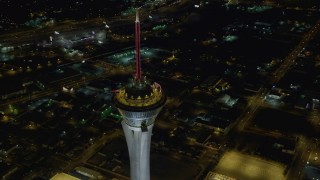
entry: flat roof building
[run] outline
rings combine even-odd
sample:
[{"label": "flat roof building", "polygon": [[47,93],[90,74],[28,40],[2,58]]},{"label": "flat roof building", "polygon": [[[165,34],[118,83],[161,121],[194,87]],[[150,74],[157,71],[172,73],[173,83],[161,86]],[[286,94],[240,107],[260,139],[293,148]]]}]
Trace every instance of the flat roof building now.
[{"label": "flat roof building", "polygon": [[49,180],[80,180],[80,179],[65,173],[58,173]]}]

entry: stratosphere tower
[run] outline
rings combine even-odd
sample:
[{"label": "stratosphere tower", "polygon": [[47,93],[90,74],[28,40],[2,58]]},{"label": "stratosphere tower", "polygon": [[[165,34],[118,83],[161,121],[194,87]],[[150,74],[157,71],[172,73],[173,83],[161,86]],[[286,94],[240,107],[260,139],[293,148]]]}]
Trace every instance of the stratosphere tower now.
[{"label": "stratosphere tower", "polygon": [[130,159],[130,176],[131,180],[150,180],[150,149],[152,130],[154,125],[155,119],[162,108],[166,101],[166,97],[158,83],[151,83],[144,77],[142,77],[141,69],[140,40],[140,24],[138,8],[136,12],[135,31],[135,39],[136,53],[135,57],[136,61],[136,72],[134,78],[125,86],[118,91],[114,96],[113,100],[115,105],[123,118],[121,123],[125,136],[128,148]]}]

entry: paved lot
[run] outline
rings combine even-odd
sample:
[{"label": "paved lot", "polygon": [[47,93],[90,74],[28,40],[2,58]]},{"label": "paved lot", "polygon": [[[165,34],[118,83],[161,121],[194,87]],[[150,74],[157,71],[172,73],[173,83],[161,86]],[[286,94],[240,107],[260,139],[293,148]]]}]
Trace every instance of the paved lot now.
[{"label": "paved lot", "polygon": [[237,179],[244,180],[284,180],[285,178],[283,175],[284,165],[276,163],[277,162],[267,161],[262,159],[239,153],[239,152],[232,151],[230,152],[226,152],[214,170],[215,172],[229,176]]}]

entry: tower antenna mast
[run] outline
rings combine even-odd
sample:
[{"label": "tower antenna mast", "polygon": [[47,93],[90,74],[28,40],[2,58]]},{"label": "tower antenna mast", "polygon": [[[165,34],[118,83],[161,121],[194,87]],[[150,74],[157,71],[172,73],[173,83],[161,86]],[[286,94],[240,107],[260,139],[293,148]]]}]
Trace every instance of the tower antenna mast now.
[{"label": "tower antenna mast", "polygon": [[141,60],[140,43],[140,25],[139,14],[139,10],[137,7],[136,11],[136,15],[135,28],[135,42],[136,58],[135,56],[136,60],[136,74],[135,76],[136,80],[141,80]]}]

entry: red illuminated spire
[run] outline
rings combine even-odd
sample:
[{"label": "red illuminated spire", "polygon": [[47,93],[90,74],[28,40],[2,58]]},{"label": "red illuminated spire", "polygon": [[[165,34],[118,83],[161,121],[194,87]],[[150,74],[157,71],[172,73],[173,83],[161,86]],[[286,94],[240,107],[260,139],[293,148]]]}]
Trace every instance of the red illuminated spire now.
[{"label": "red illuminated spire", "polygon": [[137,8],[136,13],[135,30],[135,37],[136,53],[136,79],[139,80],[141,79],[141,61],[140,57],[141,59],[140,48],[140,27],[139,12]]}]

